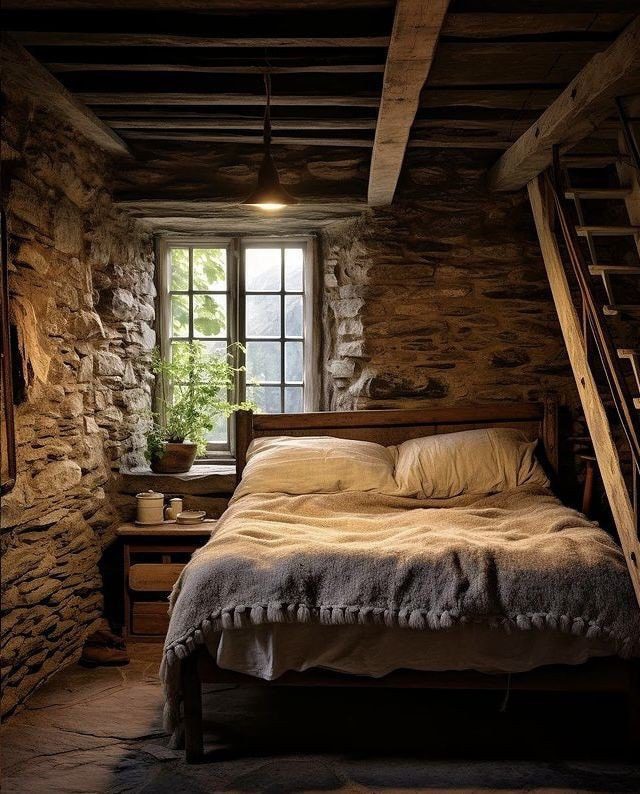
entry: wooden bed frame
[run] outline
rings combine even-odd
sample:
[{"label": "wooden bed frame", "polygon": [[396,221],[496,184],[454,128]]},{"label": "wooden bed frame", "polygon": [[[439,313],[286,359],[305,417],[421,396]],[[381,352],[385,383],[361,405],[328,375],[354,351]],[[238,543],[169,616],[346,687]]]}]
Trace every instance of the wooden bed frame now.
[{"label": "wooden bed frame", "polygon": [[[639,726],[638,665],[615,659],[595,659],[578,666],[547,666],[526,673],[493,675],[471,671],[437,672],[397,671],[378,679],[319,670],[287,673],[272,682],[218,668],[213,658],[202,648],[181,662],[181,684],[184,707],[184,736],[187,761],[194,762],[203,758],[202,709],[202,683],[231,683],[243,686],[286,686],[413,687],[437,689],[504,689],[508,683],[515,690],[608,692],[625,694],[630,697],[630,711],[634,736]],[[558,434],[557,401],[550,395],[540,402],[487,405],[460,404],[452,407],[397,410],[377,410],[297,414],[255,415],[250,412],[237,412],[236,417],[236,452],[238,481],[245,466],[247,449],[253,438],[282,435],[305,436],[323,435],[373,441],[387,445],[400,443],[411,438],[475,428],[510,427],[521,429],[532,439],[539,439],[539,457],[553,479],[558,470]]]}]

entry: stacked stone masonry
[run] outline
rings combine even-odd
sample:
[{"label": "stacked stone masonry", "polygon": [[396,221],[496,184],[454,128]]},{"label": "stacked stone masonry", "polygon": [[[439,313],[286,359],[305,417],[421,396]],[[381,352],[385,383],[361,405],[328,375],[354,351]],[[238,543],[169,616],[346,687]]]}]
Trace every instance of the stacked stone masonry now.
[{"label": "stacked stone masonry", "polygon": [[155,343],[152,239],[137,223],[115,209],[105,183],[110,165],[99,151],[59,120],[15,97],[4,97],[2,163],[9,242],[11,318],[16,330],[24,385],[23,394],[16,408],[17,483],[2,501],[2,713],[10,712],[55,671],[77,658],[86,636],[102,612],[102,584],[98,564],[117,516],[109,491],[112,470],[142,463],[143,432],[150,403],[149,353]]},{"label": "stacked stone masonry", "polygon": [[576,406],[576,391],[552,302],[525,192],[506,195],[489,194],[484,185],[488,161],[450,152],[409,152],[394,207],[372,210],[356,220],[332,224],[322,234],[324,273],[324,403],[331,410],[455,403],[459,401],[484,402],[537,399],[545,391],[556,392],[565,403]]}]

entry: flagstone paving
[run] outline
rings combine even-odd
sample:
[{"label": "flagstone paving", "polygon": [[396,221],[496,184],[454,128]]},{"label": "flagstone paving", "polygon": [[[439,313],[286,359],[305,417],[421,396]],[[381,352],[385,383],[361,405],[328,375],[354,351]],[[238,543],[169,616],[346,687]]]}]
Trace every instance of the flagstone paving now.
[{"label": "flagstone paving", "polygon": [[587,699],[558,701],[512,696],[505,711],[500,708],[503,695],[356,690],[239,690],[228,687],[211,688],[204,699],[207,728],[206,761],[196,765],[185,765],[181,752],[171,749],[161,724],[162,692],[158,677],[160,647],[140,644],[130,647],[132,662],[125,668],[88,670],[75,665],[60,672],[2,727],[2,791],[6,794],[114,794],[127,791],[166,794],[225,792],[357,792],[453,794],[528,792],[635,792],[640,791],[640,771],[632,751],[619,749],[624,736],[617,726],[624,721],[623,704]]}]

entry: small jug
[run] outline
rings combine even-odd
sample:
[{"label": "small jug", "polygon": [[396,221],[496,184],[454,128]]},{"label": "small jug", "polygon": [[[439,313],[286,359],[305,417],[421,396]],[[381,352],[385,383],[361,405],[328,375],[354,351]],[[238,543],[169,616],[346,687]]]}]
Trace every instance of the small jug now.
[{"label": "small jug", "polygon": [[166,520],[174,520],[177,518],[178,514],[182,512],[183,508],[183,502],[182,498],[177,497],[169,499],[169,506],[165,508],[164,515]]}]

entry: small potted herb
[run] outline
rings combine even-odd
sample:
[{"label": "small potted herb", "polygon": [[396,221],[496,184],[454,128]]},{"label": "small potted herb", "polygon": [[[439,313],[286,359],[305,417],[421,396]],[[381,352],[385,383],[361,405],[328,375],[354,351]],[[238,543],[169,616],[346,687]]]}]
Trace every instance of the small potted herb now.
[{"label": "small potted herb", "polygon": [[252,403],[235,404],[228,401],[227,396],[233,385],[235,376],[239,370],[232,365],[232,350],[228,348],[225,355],[211,354],[201,342],[174,345],[171,360],[163,360],[158,349],[154,350],[152,358],[152,370],[157,376],[160,386],[159,411],[153,414],[152,426],[147,434],[147,457],[154,473],[181,473],[189,471],[197,455],[202,455],[206,450],[207,437],[221,416],[228,417],[236,410],[255,408]]}]

